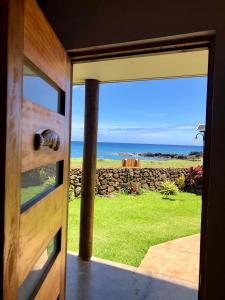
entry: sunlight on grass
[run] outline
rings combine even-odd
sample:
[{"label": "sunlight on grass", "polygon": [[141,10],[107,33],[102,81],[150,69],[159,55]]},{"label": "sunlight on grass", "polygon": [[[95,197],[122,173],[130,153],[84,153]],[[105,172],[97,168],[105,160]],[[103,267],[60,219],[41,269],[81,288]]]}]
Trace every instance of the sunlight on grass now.
[{"label": "sunlight on grass", "polygon": [[45,187],[41,185],[42,186],[32,186],[24,188],[21,189],[21,204],[25,203],[30,200],[34,197],[38,195],[43,192],[46,188],[47,187]]},{"label": "sunlight on grass", "polygon": [[[141,167],[163,167],[161,168],[168,167],[187,167],[201,165],[203,160],[201,159],[195,161],[189,160],[172,159],[170,160],[154,160],[156,161],[150,160],[141,160],[140,163]],[[97,159],[97,167],[100,168],[105,168],[110,167],[114,168],[123,166],[122,165],[122,161],[121,160],[101,159]],[[82,158],[71,158],[71,168],[78,168],[82,167]]]},{"label": "sunlight on grass", "polygon": [[[93,255],[102,258],[131,265],[138,266],[149,248],[151,246],[167,241],[186,236],[198,233],[200,232],[201,200],[201,196],[189,193],[179,193],[178,195],[165,198],[159,193],[149,191],[139,196],[135,196],[119,194],[112,198],[100,197],[96,197],[95,202],[94,233],[94,240]],[[79,230],[79,221],[80,199],[77,199],[70,202],[69,207],[68,249],[69,250],[78,252]]]}]

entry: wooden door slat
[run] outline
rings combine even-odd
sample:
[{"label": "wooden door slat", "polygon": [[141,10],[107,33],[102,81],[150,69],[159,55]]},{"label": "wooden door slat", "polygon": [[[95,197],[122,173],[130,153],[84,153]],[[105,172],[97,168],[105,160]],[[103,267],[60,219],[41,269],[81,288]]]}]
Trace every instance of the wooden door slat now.
[{"label": "wooden door slat", "polygon": [[65,91],[66,85],[66,68],[67,56],[66,52],[38,5],[35,0],[25,0],[25,9],[24,32],[24,51],[25,57],[29,59],[32,63],[46,75],[63,90]]},{"label": "wooden door slat", "polygon": [[56,259],[53,265],[38,292],[35,298],[33,299],[38,300],[56,300],[59,295],[60,291],[60,278],[61,258],[61,252]]},{"label": "wooden door slat", "polygon": [[[65,155],[63,175],[64,181],[63,185],[64,189],[64,199],[68,199],[69,181],[70,159],[70,152],[71,130],[71,113],[72,107],[71,103],[72,99],[71,96],[72,92],[72,88],[71,84],[72,80],[71,78],[72,74],[72,66],[70,61],[68,57],[67,63],[66,86],[66,96],[65,117],[66,119],[64,128],[65,132]],[[65,289],[66,283],[66,266],[67,244],[67,237],[68,215],[68,201],[64,202],[63,210],[62,215],[63,213],[62,220],[63,224],[62,225],[62,235],[61,250],[62,254],[61,267],[60,272],[61,270],[61,283],[60,300],[66,299]]]},{"label": "wooden door slat", "polygon": [[[49,110],[26,99],[23,99],[22,108],[22,163],[21,172],[27,171],[33,169],[49,164],[51,164],[64,159],[65,135],[66,134],[64,129],[65,123],[65,117],[62,115]],[[53,130],[60,135],[60,147],[58,151],[54,151],[48,147],[44,147],[39,150],[34,150],[34,136],[37,130],[47,128]]]},{"label": "wooden door slat", "polygon": [[58,231],[62,225],[62,217],[64,194],[63,189],[63,185],[61,185],[51,192],[44,198],[39,201],[21,214],[20,223],[19,246],[18,261],[18,265],[19,283],[21,284],[32,269],[34,265],[40,256],[46,248],[48,244]]}]

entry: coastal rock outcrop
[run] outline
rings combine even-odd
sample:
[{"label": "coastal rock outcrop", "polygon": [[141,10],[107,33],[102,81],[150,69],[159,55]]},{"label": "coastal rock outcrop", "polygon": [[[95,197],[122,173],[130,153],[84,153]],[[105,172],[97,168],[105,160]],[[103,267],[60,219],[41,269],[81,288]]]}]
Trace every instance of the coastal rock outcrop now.
[{"label": "coastal rock outcrop", "polygon": [[161,159],[172,159],[191,160],[195,160],[199,159],[203,157],[203,152],[193,151],[188,154],[169,153],[155,152],[141,152],[133,153],[119,152],[118,155],[120,156],[139,157],[149,157]]}]

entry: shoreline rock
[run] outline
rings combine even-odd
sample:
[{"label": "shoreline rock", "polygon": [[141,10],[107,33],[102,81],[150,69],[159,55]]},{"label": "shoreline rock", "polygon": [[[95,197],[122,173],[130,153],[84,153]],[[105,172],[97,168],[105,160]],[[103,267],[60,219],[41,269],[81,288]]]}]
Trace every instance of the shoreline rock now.
[{"label": "shoreline rock", "polygon": [[162,159],[168,159],[166,160],[172,159],[191,160],[195,160],[199,159],[203,157],[203,152],[201,151],[193,151],[186,155],[187,154],[170,153],[152,152],[142,152],[132,153],[120,152],[117,154],[121,156],[136,157],[152,157]]}]

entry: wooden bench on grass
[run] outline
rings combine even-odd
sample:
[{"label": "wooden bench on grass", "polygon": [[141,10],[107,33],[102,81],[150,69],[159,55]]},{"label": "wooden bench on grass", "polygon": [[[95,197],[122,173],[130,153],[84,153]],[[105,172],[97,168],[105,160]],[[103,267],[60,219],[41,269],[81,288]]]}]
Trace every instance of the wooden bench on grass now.
[{"label": "wooden bench on grass", "polygon": [[140,160],[138,159],[123,159],[122,162],[122,167],[140,167]]}]

